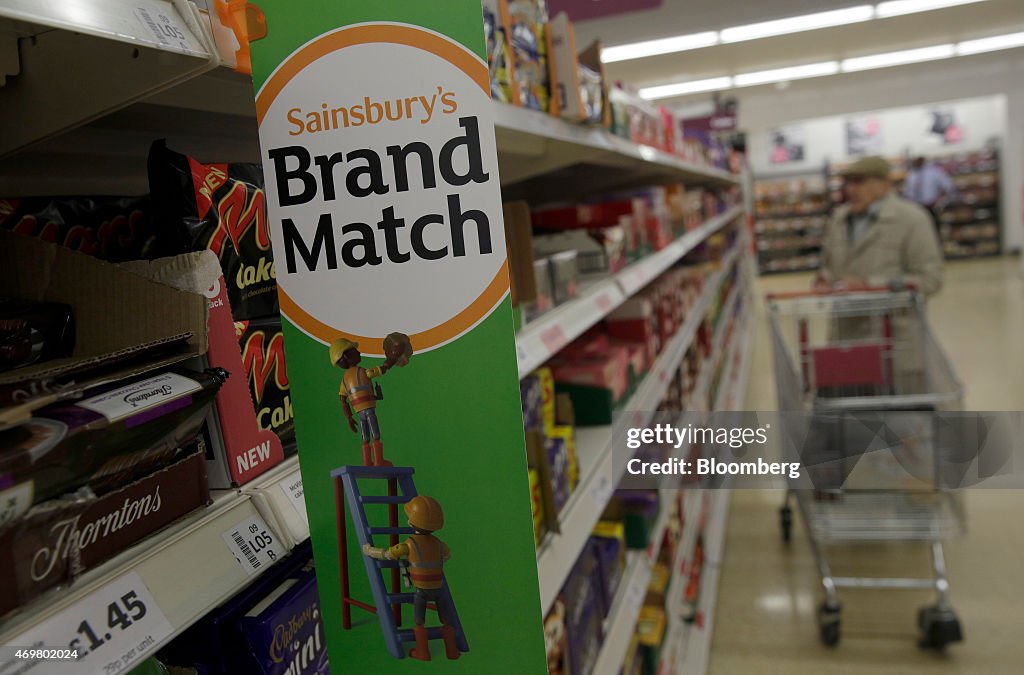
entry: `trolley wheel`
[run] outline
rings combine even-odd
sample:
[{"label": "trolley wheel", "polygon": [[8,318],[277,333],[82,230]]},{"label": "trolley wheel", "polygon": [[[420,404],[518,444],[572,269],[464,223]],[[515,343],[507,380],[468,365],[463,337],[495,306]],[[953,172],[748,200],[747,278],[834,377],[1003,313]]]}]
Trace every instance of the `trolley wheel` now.
[{"label": "trolley wheel", "polygon": [[825,646],[834,647],[839,644],[841,631],[840,624],[841,605],[837,602],[824,601],[819,607],[818,614],[818,621],[821,641]]},{"label": "trolley wheel", "polygon": [[952,608],[936,605],[919,608],[918,612],[919,646],[924,649],[944,650],[949,644],[963,640],[962,629],[958,618]]},{"label": "trolley wheel", "polygon": [[791,541],[792,519],[792,509],[788,504],[781,507],[779,512],[780,518],[780,525],[783,541],[787,543]]}]

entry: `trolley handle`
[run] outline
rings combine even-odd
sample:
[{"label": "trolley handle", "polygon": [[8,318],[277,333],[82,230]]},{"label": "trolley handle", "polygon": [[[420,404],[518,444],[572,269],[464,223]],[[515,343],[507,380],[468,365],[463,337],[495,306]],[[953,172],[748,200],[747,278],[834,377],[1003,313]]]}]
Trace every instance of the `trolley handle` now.
[{"label": "trolley handle", "polygon": [[917,285],[910,283],[902,283],[883,286],[871,286],[859,289],[850,289],[834,288],[827,290],[816,290],[798,291],[778,293],[770,293],[766,295],[767,301],[796,299],[812,297],[830,297],[866,294],[880,294],[907,291],[913,293],[917,292]]}]

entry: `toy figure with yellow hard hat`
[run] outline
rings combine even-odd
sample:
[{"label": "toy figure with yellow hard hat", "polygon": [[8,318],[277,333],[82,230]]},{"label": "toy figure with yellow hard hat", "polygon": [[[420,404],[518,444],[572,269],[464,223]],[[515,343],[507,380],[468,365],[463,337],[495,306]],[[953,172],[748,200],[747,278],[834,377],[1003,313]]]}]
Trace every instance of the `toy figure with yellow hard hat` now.
[{"label": "toy figure with yellow hard hat", "polygon": [[459,658],[460,652],[456,640],[456,632],[453,626],[455,611],[450,594],[442,592],[445,582],[443,566],[450,557],[450,548],[433,534],[444,525],[443,511],[437,500],[430,496],[419,495],[414,497],[404,505],[404,511],[414,532],[404,541],[386,548],[377,548],[368,543],[363,545],[362,550],[365,555],[380,560],[392,560],[407,561],[408,573],[415,590],[414,605],[414,626],[415,646],[408,655],[416,659],[427,661],[431,659],[429,648],[429,634],[425,622],[428,603],[435,605],[442,624],[441,631],[447,658],[453,660]]},{"label": "toy figure with yellow hard hat", "polygon": [[379,367],[363,368],[359,365],[362,359],[358,343],[342,336],[332,341],[329,350],[331,364],[345,370],[339,392],[339,396],[348,425],[353,432],[361,434],[363,465],[388,466],[383,454],[383,447],[376,412],[377,401],[384,399],[379,384],[372,382],[396,366],[402,367],[408,364],[412,349],[408,336],[401,333],[391,333],[384,340],[385,362]]}]

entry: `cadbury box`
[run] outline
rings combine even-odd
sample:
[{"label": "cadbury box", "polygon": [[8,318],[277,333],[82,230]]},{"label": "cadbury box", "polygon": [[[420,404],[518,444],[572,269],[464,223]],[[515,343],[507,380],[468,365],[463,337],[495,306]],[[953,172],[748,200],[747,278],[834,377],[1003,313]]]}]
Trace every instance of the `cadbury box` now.
[{"label": "cadbury box", "polygon": [[40,504],[0,532],[0,578],[4,579],[5,592],[0,593],[0,616],[24,604],[48,589],[73,582],[77,576],[210,501],[203,454],[200,449],[184,459],[101,497],[70,497],[52,500]]},{"label": "cadbury box", "polygon": [[328,675],[329,669],[315,571],[311,562],[295,575],[283,581],[266,597],[246,613],[240,620],[240,629],[248,645],[254,661],[254,667],[238,672],[255,673],[262,675]]}]

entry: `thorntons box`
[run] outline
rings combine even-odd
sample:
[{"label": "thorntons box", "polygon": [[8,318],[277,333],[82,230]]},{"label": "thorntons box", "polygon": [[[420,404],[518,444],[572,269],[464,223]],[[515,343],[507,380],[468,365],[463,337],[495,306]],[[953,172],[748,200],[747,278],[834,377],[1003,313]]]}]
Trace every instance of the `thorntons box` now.
[{"label": "thorntons box", "polygon": [[0,579],[4,580],[4,592],[0,594],[0,616],[25,603],[51,587],[72,582],[77,576],[193,510],[210,502],[203,453],[197,452],[172,465],[99,498],[87,499],[57,499],[42,503],[0,533]]},{"label": "thorntons box", "polygon": [[262,675],[325,675],[329,672],[315,571],[311,563],[296,575],[284,581],[241,619],[241,628]]}]

